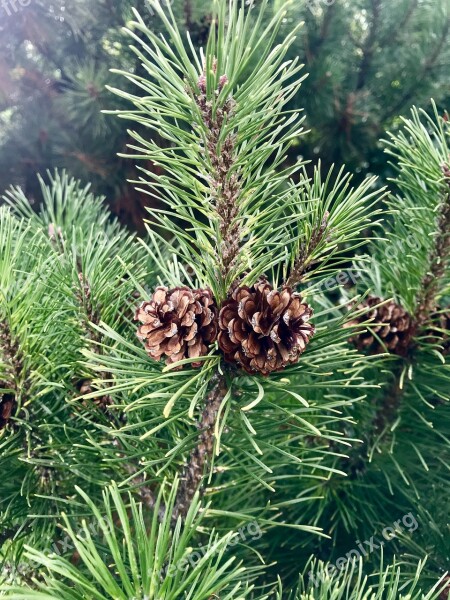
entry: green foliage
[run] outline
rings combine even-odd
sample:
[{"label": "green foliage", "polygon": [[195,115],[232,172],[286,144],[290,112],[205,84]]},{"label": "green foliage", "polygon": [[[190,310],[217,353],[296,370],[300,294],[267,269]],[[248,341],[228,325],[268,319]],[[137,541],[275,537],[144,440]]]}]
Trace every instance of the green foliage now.
[{"label": "green foliage", "polygon": [[1,370],[3,402],[12,397],[11,426],[1,431],[2,471],[9,474],[2,491],[1,523],[5,538],[18,539],[25,535],[46,545],[51,541],[60,509],[54,494],[58,491],[59,496],[71,495],[74,483],[84,478],[90,481],[102,479],[101,469],[96,473],[74,449],[80,441],[80,426],[89,440],[89,430],[78,413],[80,403],[70,404],[80,393],[81,388],[91,380],[93,374],[81,365],[82,351],[87,347],[98,347],[101,342],[90,325],[101,318],[120,331],[128,322],[127,310],[135,289],[127,274],[130,267],[142,278],[148,273],[149,262],[139,246],[109,216],[101,201],[65,175],[56,175],[49,187],[43,185],[44,207],[37,215],[19,189],[11,191],[6,198],[11,208],[2,208],[1,299],[2,343]]},{"label": "green foliage", "polygon": [[[210,39],[201,53],[180,34],[177,11],[153,1],[151,7],[165,33],[159,36],[136,11],[127,28],[141,70],[118,69],[124,88],[113,87],[121,101],[116,112],[134,125],[129,137],[131,158],[138,162],[136,184],[149,197],[163,198],[163,207],[151,211],[145,240],[124,231],[94,194],[62,173],[41,181],[43,204],[37,212],[20,188],[9,191],[0,214],[1,425],[0,556],[3,563],[1,594],[11,598],[191,598],[284,598],[329,600],[343,598],[436,598],[445,591],[448,556],[445,502],[449,468],[448,321],[436,321],[436,311],[445,314],[448,300],[448,124],[436,114],[430,117],[416,111],[386,146],[397,170],[398,195],[387,199],[387,211],[379,209],[383,194],[372,177],[357,186],[344,171],[315,169],[310,179],[305,162],[284,163],[302,129],[302,116],[288,105],[304,80],[297,60],[288,59],[295,48],[294,31],[276,46],[286,24],[285,6],[274,13],[270,1],[250,10],[244,3],[216,1]],[[210,287],[219,308],[236,285],[253,285],[263,274],[278,289],[288,282],[314,309],[315,334],[298,361],[267,377],[246,373],[226,361],[215,343],[194,370],[189,359],[167,366],[151,359],[136,336],[132,320],[137,300],[147,300],[156,285]],[[414,327],[405,355],[361,353],[349,344],[349,336],[371,327],[357,303],[374,293],[387,303],[391,296],[409,311]],[[198,480],[185,514],[180,508],[180,492]],[[382,539],[384,560],[380,563],[380,544],[359,557],[351,549]],[[202,557],[182,572],[179,565],[202,548]],[[352,266],[352,286],[343,287],[342,270]],[[329,568],[342,556],[349,558],[340,574]],[[405,251],[411,231],[419,243]],[[405,516],[415,520],[416,527],[406,527]],[[378,240],[381,219],[386,233]],[[309,572],[321,582],[315,587]],[[359,326],[351,321],[362,314]]]},{"label": "green foliage", "polygon": [[304,20],[304,26],[294,48],[309,75],[301,92],[294,102],[305,109],[307,127],[311,132],[298,147],[298,152],[308,158],[320,156],[325,165],[345,163],[350,170],[361,174],[374,173],[384,178],[390,175],[379,140],[387,129],[398,129],[400,115],[407,116],[412,103],[428,108],[430,97],[434,97],[442,110],[448,107],[448,92],[442,88],[446,86],[449,45],[449,8],[447,0],[400,0],[393,2],[378,0],[337,0],[333,2],[313,0],[309,2],[281,2],[287,9],[284,33],[300,20]]},{"label": "green foliage", "polygon": [[221,598],[239,600],[248,598],[253,587],[250,583],[259,570],[253,568],[245,568],[231,557],[226,557],[227,547],[237,535],[230,532],[222,537],[210,532],[201,548],[193,540],[203,520],[197,499],[192,505],[184,523],[180,520],[172,530],[171,514],[177,487],[175,483],[168,497],[164,518],[160,522],[158,516],[161,494],[157,502],[152,516],[144,513],[141,505],[137,505],[132,497],[122,498],[116,486],[111,486],[103,492],[103,505],[98,508],[85,493],[78,490],[87,508],[87,514],[81,525],[76,525],[64,515],[65,529],[72,546],[78,554],[81,565],[75,567],[69,560],[27,548],[25,559],[46,568],[47,572],[34,591],[17,588],[5,588],[5,596],[13,600],[48,600],[52,599],[77,600],[82,598],[103,599],[114,598],[118,600],[163,598],[175,600],[181,598],[193,598],[204,600],[219,594]]},{"label": "green foliage", "polygon": [[[124,74],[149,93],[142,97],[114,91],[133,102],[137,110],[118,113],[147,126],[174,144],[163,148],[132,133],[142,146],[133,158],[146,158],[166,167],[162,175],[146,172],[140,183],[159,188],[170,210],[151,213],[155,222],[175,237],[169,244],[149,226],[149,250],[160,270],[162,282],[172,288],[184,283],[187,271],[197,285],[211,287],[218,301],[224,298],[232,281],[240,277],[243,283],[253,283],[262,272],[287,274],[301,243],[307,246],[326,212],[328,221],[314,260],[319,266],[313,267],[316,278],[335,275],[346,263],[360,240],[361,231],[378,215],[370,180],[356,189],[350,189],[347,175],[333,186],[321,184],[319,174],[312,185],[304,173],[296,184],[289,179],[293,171],[301,169],[301,163],[288,171],[277,172],[268,157],[282,155],[291,138],[291,118],[283,113],[284,100],[301,81],[290,81],[297,70],[296,63],[284,63],[284,56],[292,41],[291,36],[273,53],[265,37],[274,35],[285,14],[281,11],[268,29],[261,19],[261,31],[249,28],[252,21],[234,3],[226,32],[219,25],[217,37],[210,39],[207,56],[215,56],[214,65],[206,59],[206,81],[213,112],[222,111],[231,98],[235,107],[218,134],[223,141],[232,134],[236,144],[230,177],[235,175],[240,188],[236,221],[240,226],[238,254],[228,273],[221,271],[220,247],[227,242],[221,229],[221,205],[213,190],[202,183],[213,169],[204,150],[209,133],[195,100],[202,71],[201,57],[185,56],[174,16],[155,5],[155,10],[165,22],[170,40],[160,39],[139,20],[131,24],[130,34],[149,56],[158,57],[159,68],[140,50],[135,50],[151,75],[149,81]],[[331,309],[323,294],[311,295],[311,301],[316,308],[317,333],[300,362],[269,378],[257,379],[231,373],[227,378],[230,391],[223,400],[216,429],[216,454],[224,447],[214,464],[216,468],[231,455],[241,471],[235,476],[233,466],[225,466],[224,481],[230,480],[246,494],[251,494],[255,481],[273,493],[277,477],[284,481],[287,461],[299,465],[298,436],[314,435],[334,438],[334,423],[342,406],[349,402],[353,389],[366,386],[361,376],[362,364],[355,365],[356,354],[348,350],[343,323],[349,318]],[[193,373],[150,363],[142,350],[121,339],[115,330],[100,325],[101,335],[111,340],[111,354],[86,353],[89,369],[106,369],[114,375],[115,383],[108,392],[119,394],[128,417],[127,425],[114,435],[151,440],[159,432],[177,427],[175,446],[169,451],[171,461],[186,461],[186,453],[196,442],[195,432],[180,434],[180,423],[190,423],[220,361],[216,354],[206,357],[201,371]],[[267,129],[273,126],[273,120],[287,123],[288,133],[264,142]],[[307,449],[309,469],[320,472],[323,455]],[[255,54],[259,57],[250,76],[241,82],[243,70]],[[256,488],[257,499],[249,512],[263,510],[267,500]],[[173,262],[156,253],[159,246],[168,247],[175,256]],[[217,96],[213,91],[224,73],[228,81]],[[272,423],[283,420],[278,443]],[[285,235],[288,223],[295,224],[296,235]],[[241,449],[242,434],[249,441],[249,448]],[[230,45],[235,38],[243,41],[236,50]],[[167,470],[167,457],[161,456],[161,469]],[[217,16],[220,24],[226,20],[223,12]],[[174,215],[182,220],[180,226],[173,222]],[[179,99],[174,109],[171,93]],[[251,108],[247,99],[251,92]]]},{"label": "green foliage", "polygon": [[[419,533],[396,536],[385,551],[398,555],[412,547],[415,562],[427,555],[433,556],[424,569],[435,574],[428,579],[434,581],[448,569],[447,527],[441,508],[443,490],[448,480],[450,459],[448,386],[449,378],[448,350],[446,343],[448,326],[435,319],[448,307],[448,254],[446,247],[448,224],[445,220],[449,197],[447,176],[449,125],[435,113],[432,117],[414,108],[411,119],[405,120],[403,129],[387,143],[387,151],[395,160],[397,194],[390,196],[387,201],[390,217],[385,227],[385,238],[371,243],[369,256],[354,265],[360,275],[357,288],[385,300],[393,296],[396,302],[407,308],[415,321],[414,337],[406,356],[387,355],[372,363],[375,368],[365,372],[366,380],[376,381],[382,389],[367,390],[367,401],[353,404],[352,416],[357,424],[352,434],[363,442],[352,447],[347,460],[336,459],[331,465],[340,468],[349,476],[345,479],[332,475],[327,483],[318,486],[322,500],[310,509],[309,523],[319,526],[325,524],[324,530],[332,536],[332,544],[322,539],[317,547],[317,556],[336,558],[355,545],[355,540],[368,540],[393,521],[408,513],[415,514],[419,524]],[[310,553],[311,545],[307,542],[304,553]]]},{"label": "green foliage", "polygon": [[408,584],[402,583],[402,571],[406,569],[394,564],[384,567],[382,563],[380,573],[368,577],[364,574],[361,561],[348,562],[346,567],[338,577],[328,564],[313,561],[308,565],[311,569],[306,576],[301,579],[297,593],[291,597],[296,600],[311,600],[315,598],[322,600],[428,600],[437,599],[443,587],[441,583],[437,582],[429,592],[425,593],[419,588],[420,577],[424,569],[426,561],[419,561],[416,572],[410,575],[410,580]]},{"label": "green foliage", "polygon": [[[130,163],[116,157],[130,140],[125,125],[99,111],[117,107],[117,101],[105,91],[104,84],[119,85],[107,69],[114,68],[145,77],[145,71],[128,49],[126,39],[119,29],[132,17],[131,8],[136,8],[148,26],[156,33],[162,30],[155,12],[145,0],[79,0],[75,3],[62,0],[52,4],[43,0],[34,0],[25,7],[10,0],[0,10],[0,192],[12,184],[20,184],[28,196],[39,196],[34,174],[58,167],[65,168],[84,181],[91,181],[96,194],[106,196],[116,214],[136,228],[140,227],[147,198],[125,182],[138,176]],[[364,0],[295,0],[271,0],[264,20],[268,23],[275,12],[283,8],[286,12],[281,29],[274,40],[277,44],[300,23],[304,22],[288,53],[289,60],[295,57],[309,75],[301,89],[290,101],[289,109],[305,109],[307,135],[296,137],[288,151],[286,167],[296,162],[299,155],[309,160],[321,157],[326,171],[334,164],[345,164],[362,180],[367,173],[381,174],[384,180],[389,172],[378,141],[387,128],[397,127],[399,114],[406,115],[411,104],[426,106],[430,97],[435,98],[441,110],[448,108],[447,66],[449,61],[449,16],[447,0],[399,0],[395,2]],[[205,48],[211,25],[212,3],[195,0],[163,0],[161,7],[171,6],[181,31],[184,47],[190,48],[185,34],[188,30],[195,49]],[[262,2],[245,3],[246,11],[256,14]]]}]

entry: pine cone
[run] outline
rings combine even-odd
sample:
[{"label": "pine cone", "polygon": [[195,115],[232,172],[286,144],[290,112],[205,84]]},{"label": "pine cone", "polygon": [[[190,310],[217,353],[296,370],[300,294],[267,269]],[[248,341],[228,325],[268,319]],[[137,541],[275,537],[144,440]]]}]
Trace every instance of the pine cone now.
[{"label": "pine cone", "polygon": [[404,308],[392,301],[377,307],[383,300],[378,297],[368,297],[365,301],[357,306],[357,310],[372,308],[348,323],[348,326],[356,326],[367,322],[371,323],[370,329],[350,337],[349,341],[355,345],[359,350],[366,350],[373,354],[379,354],[388,351],[394,354],[403,356],[407,353],[415,327],[414,320]]},{"label": "pine cone", "polygon": [[439,600],[448,600],[450,596],[450,577],[446,576],[441,583],[446,585],[446,586],[441,592],[439,598]]},{"label": "pine cone", "polygon": [[252,287],[236,287],[228,300],[224,302],[219,315],[219,331],[218,341],[227,361],[236,363],[249,373],[259,372],[265,375],[282,369],[288,364],[296,363],[315,331],[314,325],[308,322],[313,312],[307,304],[302,302],[300,294],[293,292],[291,288],[285,287],[280,291],[276,290],[265,280],[261,280]]},{"label": "pine cone", "polygon": [[441,346],[443,355],[447,355],[450,351],[450,337],[448,332],[450,331],[450,311],[439,308],[430,316],[430,319],[425,328],[425,342]]},{"label": "pine cone", "polygon": [[[135,319],[142,323],[137,332],[138,337],[145,342],[145,347],[149,355],[156,360],[160,360],[162,356],[166,355],[166,364],[170,364],[186,358],[197,358],[207,354],[209,346],[214,343],[217,337],[217,310],[211,290],[201,289],[194,290],[187,287],[179,287],[169,290],[165,287],[157,287],[151,300],[143,302],[136,312]],[[192,367],[201,367],[202,361],[193,361]]]},{"label": "pine cone", "polygon": [[[9,421],[12,415],[15,404],[16,404],[14,395],[7,393],[0,393],[0,431],[5,428]],[[1,381],[0,382],[0,387],[6,387],[6,383]]]}]

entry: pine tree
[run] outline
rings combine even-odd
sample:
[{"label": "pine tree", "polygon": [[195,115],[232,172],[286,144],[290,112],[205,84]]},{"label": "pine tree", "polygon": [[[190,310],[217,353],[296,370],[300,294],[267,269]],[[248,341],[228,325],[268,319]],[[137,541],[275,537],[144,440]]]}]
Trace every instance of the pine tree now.
[{"label": "pine tree", "polygon": [[135,185],[142,193],[163,202],[161,209],[150,209],[145,238],[127,234],[91,192],[63,173],[41,180],[43,203],[37,214],[21,189],[10,190],[0,214],[0,362],[1,556],[3,563],[0,593],[9,599],[154,598],[230,599],[441,598],[448,596],[448,543],[445,494],[448,480],[448,284],[449,125],[445,119],[416,110],[385,144],[397,173],[392,196],[370,177],[356,186],[347,172],[316,165],[310,177],[305,162],[285,163],[286,155],[304,133],[302,114],[289,105],[305,79],[299,61],[289,59],[298,31],[294,29],[276,46],[287,16],[283,7],[273,15],[267,1],[251,11],[239,2],[217,2],[207,46],[202,53],[180,31],[172,8],[151,0],[164,35],[153,32],[136,10],[126,29],[141,71],[117,71],[118,116],[131,124],[128,158],[137,163]]},{"label": "pine tree", "polygon": [[[42,0],[3,0],[0,14],[0,192],[12,184],[21,186],[29,198],[41,201],[35,173],[64,167],[75,177],[91,182],[95,195],[105,195],[113,212],[126,224],[141,231],[147,200],[126,180],[137,178],[133,163],[117,156],[130,141],[124,124],[100,111],[117,107],[117,101],[105,89],[106,84],[117,85],[108,69],[118,68],[146,76],[128,50],[128,42],[120,30],[135,6],[150,29],[160,31],[160,23],[150,5],[144,0],[105,0],[49,3]],[[305,108],[307,134],[298,138],[288,152],[287,161],[293,164],[299,156],[316,161],[319,155],[327,172],[332,164],[345,164],[360,181],[369,173],[385,177],[390,174],[378,140],[386,129],[398,126],[398,115],[406,115],[412,104],[427,106],[432,96],[443,109],[448,107],[449,17],[447,0],[398,0],[394,2],[365,0],[273,0],[265,17],[268,21],[283,3],[287,12],[276,43],[280,42],[299,21],[305,21],[302,31],[290,48],[288,58],[298,57],[308,75],[300,93],[291,99],[291,109]],[[211,23],[211,3],[195,0],[161,0],[162,7],[170,3],[181,30],[188,30],[195,48],[205,47]],[[246,3],[246,11],[256,13],[260,0]]]},{"label": "pine tree", "polygon": [[442,111],[447,107],[448,94],[439,92],[447,77],[450,25],[449,5],[447,1],[433,0],[428,1],[402,0],[387,2],[380,0],[344,1],[312,0],[306,3],[296,2],[285,3],[288,10],[286,29],[299,18],[304,19],[305,26],[295,46],[295,53],[299,55],[309,75],[295,104],[305,108],[306,124],[311,132],[299,147],[299,153],[308,158],[320,156],[325,166],[343,163],[357,175],[376,174],[385,179],[392,175],[386,162],[379,140],[387,129],[396,130],[400,125],[399,116],[408,116],[411,105],[420,105],[431,110],[430,97],[435,99]]}]

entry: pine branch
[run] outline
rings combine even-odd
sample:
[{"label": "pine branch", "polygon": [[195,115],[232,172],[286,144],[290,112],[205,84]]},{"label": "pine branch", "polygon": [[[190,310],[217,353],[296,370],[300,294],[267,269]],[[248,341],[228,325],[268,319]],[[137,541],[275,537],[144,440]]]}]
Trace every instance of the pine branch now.
[{"label": "pine branch", "polygon": [[[305,34],[305,52],[308,66],[309,65],[314,62],[319,55],[320,50],[327,40],[331,24],[336,11],[336,7],[334,3],[327,6],[324,15],[320,29],[320,33],[318,37],[311,46],[308,43],[308,36]],[[317,31],[317,24],[315,20],[313,22],[313,31]]]},{"label": "pine branch", "polygon": [[[143,505],[148,509],[154,509],[157,504],[157,498],[154,492],[150,487],[144,476],[139,474],[136,475],[134,468],[129,462],[125,462],[124,466],[125,470],[131,477],[131,482],[137,486],[137,492]],[[162,521],[165,515],[166,507],[161,503],[158,507],[159,520]],[[115,446],[123,451],[122,445],[117,437],[116,437],[113,442]],[[122,454],[125,459],[127,454]]]},{"label": "pine branch", "polygon": [[375,50],[375,44],[378,32],[380,18],[381,4],[381,0],[371,0],[371,7],[372,17],[370,25],[370,30],[363,49],[363,57],[359,69],[356,87],[357,91],[364,88]]},{"label": "pine branch", "polygon": [[417,308],[416,319],[418,326],[421,326],[428,321],[432,313],[436,311],[437,305],[436,298],[442,279],[445,275],[450,254],[450,167],[444,164],[443,169],[447,189],[439,210],[439,214],[437,224],[437,231],[434,246],[429,257],[429,269],[423,280]]},{"label": "pine branch", "polygon": [[[88,518],[82,521],[63,514],[67,543],[75,549],[79,564],[75,565],[67,558],[28,547],[23,558],[35,565],[43,575],[41,580],[35,578],[30,586],[27,581],[3,588],[9,600],[38,600],[49,599],[72,600],[76,598],[152,598],[205,600],[209,598],[254,598],[252,581],[264,571],[260,566],[244,565],[229,554],[229,547],[238,541],[238,534],[230,531],[221,536],[213,532],[208,537],[205,544],[200,547],[198,532],[203,529],[204,514],[200,510],[198,498],[194,498],[185,522],[181,526],[173,528],[172,512],[176,491],[176,482],[167,494],[167,513],[161,522],[156,509],[148,516],[131,495],[121,494],[115,483],[103,491],[103,501],[98,503],[79,488],[77,490],[83,501],[78,503]],[[157,501],[159,505],[168,486],[163,484]],[[268,600],[265,594],[257,600]]]},{"label": "pine branch", "polygon": [[193,19],[192,18],[192,0],[184,0],[183,10],[184,14],[184,20],[186,29],[189,30],[191,29]]},{"label": "pine branch", "polygon": [[373,422],[373,428],[371,434],[372,439],[383,432],[387,427],[395,421],[399,410],[404,393],[404,389],[401,385],[401,378],[403,370],[403,364],[394,370],[392,382],[388,386],[384,395],[382,401],[377,410]]},{"label": "pine branch", "polygon": [[29,383],[26,376],[24,362],[24,357],[21,351],[17,340],[13,336],[6,318],[0,321],[0,352],[3,360],[6,366],[7,381],[0,381],[0,388],[10,389],[12,392],[0,392],[0,431],[6,426],[19,400],[24,399],[29,388]]},{"label": "pine branch", "polygon": [[[362,291],[370,288],[380,298],[395,297],[396,301],[391,301],[376,311],[373,321],[386,327],[377,330],[379,337],[369,329],[366,335],[364,352],[377,350],[399,355],[397,359],[380,357],[380,367],[385,362],[386,368],[377,372],[384,380],[381,393],[377,394],[357,418],[364,445],[351,451],[348,460],[339,462],[340,468],[348,473],[353,489],[347,497],[349,501],[345,509],[347,522],[349,512],[357,520],[357,501],[350,507],[360,485],[361,497],[365,490],[387,482],[392,500],[407,496],[404,489],[410,489],[414,495],[421,467],[425,479],[430,480],[430,473],[435,471],[436,480],[442,476],[439,463],[446,464],[448,441],[448,366],[445,361],[446,320],[434,320],[435,332],[430,318],[437,309],[437,297],[447,297],[450,218],[449,169],[441,164],[449,162],[445,125],[436,113],[436,121],[429,116],[424,126],[417,111],[413,111],[413,120],[407,122],[406,132],[395,138],[392,154],[396,157],[397,183],[403,195],[388,200],[395,216],[386,240],[380,243],[380,252],[374,247],[371,252],[372,267],[363,274]],[[370,504],[374,517],[378,519],[387,502],[381,493],[379,498],[370,498]],[[442,440],[444,449],[436,461],[432,448]],[[420,504],[410,497],[411,506]],[[389,380],[382,372],[390,371]],[[419,459],[420,465],[413,464]]]},{"label": "pine branch", "polygon": [[[90,324],[99,325],[101,318],[100,311],[93,306],[92,297],[92,293],[90,283],[81,270],[78,272],[78,278],[80,283],[81,289],[77,290],[76,297],[84,312],[85,318],[83,323],[87,339],[92,342],[93,351],[97,353],[101,353],[101,346],[102,338],[98,330],[91,327]],[[95,404],[104,412],[108,412],[108,408],[113,402],[112,397],[108,394],[106,394],[94,399]],[[84,395],[92,392],[92,381],[86,380],[81,383],[80,388],[80,393]],[[99,374],[104,381],[112,378],[112,374],[103,371]],[[80,261],[77,261],[79,270],[81,268]]]},{"label": "pine branch", "polygon": [[440,57],[445,46],[450,30],[450,21],[448,18],[443,22],[445,23],[440,37],[435,48],[429,57],[423,62],[423,66],[420,72],[414,79],[414,83],[400,98],[397,102],[392,105],[386,115],[386,118],[391,118],[401,113],[402,109],[409,104],[414,97],[418,86],[433,70],[436,65],[437,61]]},{"label": "pine branch", "polygon": [[220,407],[227,393],[228,389],[225,377],[216,371],[211,380],[212,386],[206,398],[205,405],[198,427],[201,431],[198,444],[191,453],[190,457],[182,475],[176,501],[174,514],[175,518],[179,515],[185,517],[192,503],[194,497],[201,484],[204,475],[205,469],[213,455],[215,438],[214,433],[216,422]]},{"label": "pine branch", "polygon": [[404,33],[407,28],[409,22],[417,9],[419,4],[418,0],[410,0],[408,8],[400,22],[394,21],[392,28],[389,29],[385,36],[383,36],[379,42],[380,47],[391,45],[396,42],[399,36]]},{"label": "pine branch", "polygon": [[324,239],[328,237],[328,220],[329,214],[327,210],[320,225],[313,230],[311,237],[307,243],[301,242],[299,246],[299,251],[291,272],[286,282],[286,286],[293,288],[297,287],[303,281],[303,275],[319,260],[313,260],[312,258],[314,251]]},{"label": "pine branch", "polygon": [[[429,268],[423,279],[417,303],[417,310],[410,328],[407,344],[402,355],[412,357],[417,345],[414,338],[424,325],[429,323],[431,316],[437,309],[437,302],[436,297],[439,291],[442,280],[446,273],[450,251],[450,191],[446,190],[439,211],[437,222],[437,230],[433,246],[428,259]],[[404,391],[401,381],[403,370],[402,364],[393,371],[394,379],[390,386],[388,387],[374,419],[372,437],[383,432],[397,417]],[[445,164],[442,168],[444,174],[446,187],[450,189],[450,168]]]},{"label": "pine branch", "polygon": [[[403,362],[395,367],[392,374],[392,379],[381,391],[381,397],[378,397],[375,402],[374,413],[371,414],[362,433],[364,444],[353,446],[345,459],[339,459],[339,465],[340,469],[347,474],[350,480],[354,480],[361,476],[362,473],[367,473],[369,466],[368,456],[371,452],[374,444],[389,428],[396,421],[405,392],[404,386],[402,386],[402,376],[404,368]],[[331,444],[330,448],[335,450],[335,444]]]},{"label": "pine branch", "polygon": [[[235,164],[235,151],[236,135],[230,131],[221,141],[223,127],[233,114],[235,106],[234,100],[230,97],[225,101],[222,108],[214,106],[214,102],[207,97],[207,85],[206,76],[202,75],[197,83],[201,93],[196,97],[196,102],[200,110],[202,118],[207,130],[206,139],[206,148],[213,171],[210,177],[210,188],[211,194],[219,220],[220,244],[217,250],[217,255],[221,277],[226,280],[235,263],[240,249],[241,229],[238,218],[239,208],[238,201],[241,190],[241,186],[238,173],[233,169]],[[213,95],[217,98],[228,81],[227,75],[221,75],[219,82],[219,86]],[[217,67],[215,63],[212,68],[216,71]]]},{"label": "pine branch", "polygon": [[328,37],[331,23],[334,16],[336,12],[336,8],[335,3],[332,3],[327,5],[321,27],[320,32],[319,43],[315,46],[314,50],[317,56],[318,51]]},{"label": "pine branch", "polygon": [[[386,563],[382,556],[376,570],[369,578],[364,570],[365,562],[361,557],[345,560],[345,566],[337,568],[334,564],[326,563],[313,557],[309,560],[303,573],[300,578],[299,585],[297,592],[289,596],[290,600],[304,600],[312,598],[319,600],[360,600],[367,597],[373,600],[394,599],[425,600],[436,600],[443,597],[439,595],[445,586],[445,576],[429,585],[421,579],[428,558],[422,559],[413,565],[400,561],[394,557],[392,563]],[[285,592],[282,597],[287,597]]]}]

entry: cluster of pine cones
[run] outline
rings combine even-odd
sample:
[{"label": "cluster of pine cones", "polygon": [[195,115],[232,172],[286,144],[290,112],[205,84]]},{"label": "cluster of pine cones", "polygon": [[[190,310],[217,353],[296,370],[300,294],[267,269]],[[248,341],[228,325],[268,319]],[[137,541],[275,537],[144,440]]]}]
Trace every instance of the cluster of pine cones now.
[{"label": "cluster of pine cones", "polygon": [[[186,359],[194,367],[200,367],[202,362],[200,358],[207,355],[211,347],[216,341],[227,362],[234,364],[250,374],[259,373],[266,376],[298,361],[316,330],[310,321],[313,311],[299,294],[286,285],[280,290],[274,289],[266,279],[261,279],[254,286],[237,286],[219,308],[210,290],[179,287],[170,290],[166,287],[158,287],[150,300],[142,303],[136,311],[135,319],[141,323],[138,329],[138,337],[142,340],[149,355],[156,360],[165,359],[167,365]],[[387,352],[405,357],[413,346],[413,338],[420,335],[428,343],[438,345],[446,355],[450,350],[450,340],[446,332],[450,330],[450,313],[440,310],[431,316],[430,322],[421,331],[413,317],[401,306],[393,301],[385,302],[379,297],[371,296],[357,307],[362,313],[349,322],[348,326],[367,326],[364,330],[351,335],[349,339],[359,350],[374,354]]]},{"label": "cluster of pine cones", "polygon": [[135,319],[141,323],[138,329],[138,337],[143,340],[148,354],[157,361],[164,357],[167,365],[185,359],[192,359],[191,366],[200,367],[202,362],[199,358],[206,355],[212,345],[217,341],[226,361],[234,364],[251,374],[259,373],[266,375],[282,369],[289,364],[296,363],[315,331],[314,325],[309,322],[314,311],[302,300],[302,296],[286,286],[279,290],[273,288],[264,278],[253,285],[236,287],[219,309],[209,289],[191,289],[187,287],[178,287],[170,290],[166,287],[158,287],[150,300],[142,303],[136,311]]}]

